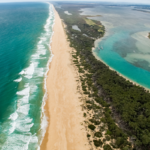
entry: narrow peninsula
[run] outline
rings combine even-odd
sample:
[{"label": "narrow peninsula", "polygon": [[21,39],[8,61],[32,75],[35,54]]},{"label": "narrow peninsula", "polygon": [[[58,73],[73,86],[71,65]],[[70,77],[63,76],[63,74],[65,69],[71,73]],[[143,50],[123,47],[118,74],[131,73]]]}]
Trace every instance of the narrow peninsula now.
[{"label": "narrow peninsula", "polygon": [[[119,75],[116,71],[109,69],[109,67],[99,60],[93,55],[92,50],[94,46],[94,41],[99,38],[103,37],[105,32],[105,27],[101,23],[101,22],[90,19],[85,16],[80,15],[82,8],[89,7],[94,7],[88,4],[77,4],[79,5],[61,3],[61,8],[57,8],[58,13],[63,20],[66,25],[65,29],[69,40],[70,41],[70,45],[73,49],[72,53],[73,61],[78,69],[80,82],[84,96],[82,100],[83,104],[83,115],[85,119],[84,125],[87,132],[87,136],[91,149],[99,149],[109,150],[114,149],[129,150],[136,149],[140,150],[145,149],[145,150],[150,148],[150,140],[149,136],[150,132],[149,121],[149,100],[150,94],[148,90],[143,87],[133,84],[133,82]],[[73,15],[68,15],[62,12],[66,10]],[[72,28],[75,24],[79,29]]]},{"label": "narrow peninsula", "polygon": [[[78,5],[67,3],[61,3],[61,8],[56,5],[54,33],[52,46],[52,50],[54,54],[47,80],[48,96],[46,107],[50,118],[48,127],[45,138],[41,147],[43,150],[47,149],[76,150],[86,150],[90,149],[97,150],[101,149],[108,150],[148,150],[150,147],[150,125],[149,127],[150,120],[148,116],[150,116],[150,105],[149,99],[150,95],[149,91],[142,87],[136,85],[132,82],[121,76],[115,71],[111,69],[101,61],[94,56],[92,50],[94,46],[94,41],[104,36],[105,32],[105,28],[101,22],[92,19],[88,16],[80,15],[81,9],[82,8],[94,7],[89,4],[78,4]],[[63,13],[67,11],[70,15]]]}]

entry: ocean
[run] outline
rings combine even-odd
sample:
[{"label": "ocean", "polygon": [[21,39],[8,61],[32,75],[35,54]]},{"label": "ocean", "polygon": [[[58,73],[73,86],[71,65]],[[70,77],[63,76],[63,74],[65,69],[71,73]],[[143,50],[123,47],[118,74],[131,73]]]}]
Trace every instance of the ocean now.
[{"label": "ocean", "polygon": [[[102,15],[95,17],[90,17],[90,19],[98,20],[105,26],[106,30],[105,36],[99,40],[95,41],[95,48],[94,53],[104,62],[119,73],[142,86],[150,89],[150,40],[147,36],[150,31],[150,14],[145,12],[134,10],[134,6],[121,6],[120,3],[118,7],[116,3],[116,5],[110,6],[108,3],[107,5],[103,5],[92,8],[85,8],[80,10],[82,11],[81,15]],[[99,50],[102,46],[104,50]]]},{"label": "ocean", "polygon": [[50,43],[53,32],[52,28],[54,23],[54,14],[53,10],[52,5],[48,3],[34,2],[28,3],[0,3],[0,150],[29,150],[38,149],[46,130],[47,125],[47,121],[44,112],[44,108],[46,96],[46,76],[49,68],[49,64],[53,56],[50,50]]}]

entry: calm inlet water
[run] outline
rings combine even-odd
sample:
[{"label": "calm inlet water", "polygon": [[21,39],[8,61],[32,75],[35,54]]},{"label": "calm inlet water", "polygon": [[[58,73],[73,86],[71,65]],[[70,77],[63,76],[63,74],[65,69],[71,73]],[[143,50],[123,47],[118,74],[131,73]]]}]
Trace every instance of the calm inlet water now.
[{"label": "calm inlet water", "polygon": [[[103,25],[104,25],[106,29],[106,33],[104,37],[100,40],[96,41],[95,46],[96,44],[96,47],[94,51],[95,54],[111,67],[123,75],[132,80],[145,87],[150,88],[150,39],[147,38],[148,34],[150,31],[150,17],[149,13],[138,11],[133,10],[133,7],[113,6],[97,6],[99,7],[82,9],[82,11],[81,15],[101,15],[101,17],[92,17],[89,19],[93,19],[101,21]],[[103,50],[98,51],[100,47],[103,47]]]},{"label": "calm inlet water", "polygon": [[50,61],[50,55],[49,44],[52,34],[52,27],[54,19],[54,15],[53,10],[51,5],[47,3],[6,3],[0,4],[0,105],[0,150],[29,150],[38,149],[43,136],[45,132],[46,124],[46,119],[43,112],[44,98],[46,95],[44,89],[45,84],[44,81],[46,73],[48,69],[48,64]]}]

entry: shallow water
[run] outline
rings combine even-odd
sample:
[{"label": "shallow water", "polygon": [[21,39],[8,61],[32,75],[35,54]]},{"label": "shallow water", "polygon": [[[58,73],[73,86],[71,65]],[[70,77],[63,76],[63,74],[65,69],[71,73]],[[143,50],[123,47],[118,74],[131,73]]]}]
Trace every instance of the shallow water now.
[{"label": "shallow water", "polygon": [[64,13],[68,15],[73,15],[67,11],[64,11]]},{"label": "shallow water", "polygon": [[45,94],[44,88],[45,84],[44,82],[45,74],[48,69],[47,65],[50,60],[50,55],[49,43],[53,32],[52,27],[54,19],[54,15],[53,10],[51,5],[47,3],[4,3],[0,5],[0,46],[1,44],[0,51],[0,103],[1,101],[0,110],[0,149],[5,150],[18,150],[22,149],[25,150],[29,150],[38,149],[41,141],[44,134],[47,123],[43,111],[44,98]]},{"label": "shallow water", "polygon": [[77,25],[73,25],[72,28],[72,29],[76,30],[81,31],[79,27]]},{"label": "shallow water", "polygon": [[[132,7],[128,6],[129,7],[119,6],[97,6],[99,7],[91,8],[86,8],[81,10],[84,11],[80,14],[83,15],[101,15],[101,17],[92,17],[89,19],[93,19],[101,21],[103,25],[104,25],[106,29],[106,33],[104,37],[100,40],[96,42],[96,46],[95,51],[96,55],[100,58],[107,64],[114,69],[123,75],[143,86],[150,88],[150,39],[147,38],[148,34],[150,31],[150,17],[148,13],[133,10],[133,5]],[[98,51],[100,50],[97,48],[102,46],[103,50]]]}]

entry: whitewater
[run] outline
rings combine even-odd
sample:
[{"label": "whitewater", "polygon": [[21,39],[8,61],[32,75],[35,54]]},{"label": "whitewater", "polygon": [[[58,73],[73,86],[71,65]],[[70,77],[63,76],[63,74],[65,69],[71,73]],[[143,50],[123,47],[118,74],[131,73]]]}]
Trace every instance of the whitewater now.
[{"label": "whitewater", "polygon": [[[47,119],[45,115],[44,110],[45,101],[47,96],[46,87],[46,81],[47,75],[49,68],[49,63],[51,62],[53,55],[50,47],[51,39],[53,34],[54,14],[52,5],[46,2],[43,7],[43,8],[48,6],[48,17],[41,30],[40,36],[35,40],[36,45],[35,46],[28,55],[29,56],[27,62],[25,66],[16,76],[17,78],[12,81],[18,85],[15,87],[17,90],[13,99],[13,104],[7,107],[8,112],[11,112],[8,117],[5,118],[5,120],[0,122],[0,137],[1,135],[0,144],[0,149],[3,150],[28,150],[39,149],[41,143],[47,128]],[[37,7],[41,7],[40,5]]]}]

